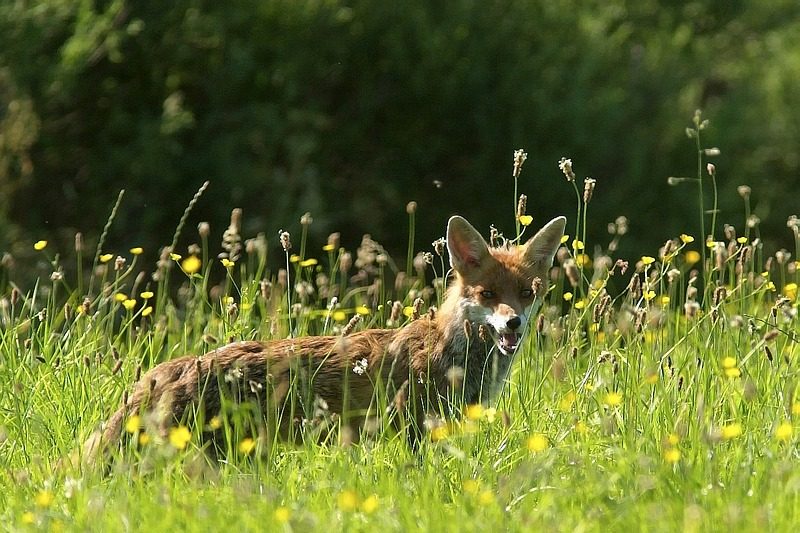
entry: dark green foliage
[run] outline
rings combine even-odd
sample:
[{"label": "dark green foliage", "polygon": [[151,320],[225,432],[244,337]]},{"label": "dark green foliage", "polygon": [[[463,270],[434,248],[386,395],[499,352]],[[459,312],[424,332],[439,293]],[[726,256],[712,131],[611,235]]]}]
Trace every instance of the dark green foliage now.
[{"label": "dark green foliage", "polygon": [[[556,167],[561,155],[573,157],[578,178],[589,175],[599,180],[588,218],[596,223],[593,239],[605,240],[605,223],[624,213],[633,221],[628,244],[651,246],[681,232],[699,234],[695,191],[691,185],[669,188],[667,175],[695,175],[694,143],[682,135],[697,107],[713,122],[704,140],[723,149],[717,163],[723,221],[743,224],[736,184],[751,184],[755,208],[776,240],[785,234],[785,218],[797,209],[800,133],[796,80],[800,77],[800,22],[795,1],[681,2],[655,1],[452,2],[292,1],[20,0],[0,4],[0,248],[45,237],[69,243],[75,230],[98,233],[120,188],[128,190],[107,247],[143,244],[150,254],[168,241],[187,200],[205,178],[213,183],[189,221],[210,220],[216,236],[221,235],[232,207],[244,207],[245,236],[263,230],[271,239],[279,228],[296,230],[303,211],[314,213],[313,242],[321,243],[328,231],[340,231],[349,245],[367,230],[399,256],[405,248],[405,202],[417,200],[420,248],[441,234],[448,215],[462,212],[484,230],[491,222],[512,233],[512,151],[522,146],[530,153],[520,185],[538,225],[552,215],[572,213],[574,196]],[[187,230],[181,245],[197,239]]]}]

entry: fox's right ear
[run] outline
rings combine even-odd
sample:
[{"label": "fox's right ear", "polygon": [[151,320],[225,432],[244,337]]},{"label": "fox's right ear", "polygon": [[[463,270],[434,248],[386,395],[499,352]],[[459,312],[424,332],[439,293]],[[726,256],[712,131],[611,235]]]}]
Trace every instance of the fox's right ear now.
[{"label": "fox's right ear", "polygon": [[488,244],[477,230],[462,217],[454,216],[449,219],[447,229],[447,245],[452,268],[459,272],[464,272],[469,269],[478,267],[490,255]]}]

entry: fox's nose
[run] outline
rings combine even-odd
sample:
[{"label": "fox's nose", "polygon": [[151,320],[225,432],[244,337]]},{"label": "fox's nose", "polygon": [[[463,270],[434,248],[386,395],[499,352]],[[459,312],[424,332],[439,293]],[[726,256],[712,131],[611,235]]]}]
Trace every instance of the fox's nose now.
[{"label": "fox's nose", "polygon": [[506,325],[510,330],[515,331],[521,324],[521,318],[518,316],[514,316],[507,321]]}]

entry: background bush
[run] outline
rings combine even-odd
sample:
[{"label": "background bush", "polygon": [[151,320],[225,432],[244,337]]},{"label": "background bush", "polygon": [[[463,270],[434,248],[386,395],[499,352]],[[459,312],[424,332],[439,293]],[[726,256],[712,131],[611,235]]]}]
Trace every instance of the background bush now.
[{"label": "background bush", "polygon": [[[589,217],[596,222],[594,238],[604,239],[605,223],[624,213],[632,221],[628,247],[652,246],[682,232],[699,233],[694,186],[668,187],[667,175],[695,175],[694,143],[682,134],[697,107],[713,120],[705,141],[723,149],[716,161],[722,198],[720,220],[744,225],[737,184],[753,186],[753,201],[774,247],[790,245],[784,219],[797,210],[800,116],[796,79],[800,79],[800,19],[795,1],[676,2],[672,1],[535,2],[410,1],[402,3],[340,0],[124,1],[22,0],[0,4],[0,249],[24,255],[35,238],[61,239],[65,247],[78,229],[92,242],[102,228],[119,189],[128,190],[106,248],[143,244],[149,253],[169,241],[180,214],[199,183],[210,178],[212,187],[194,211],[192,221],[209,220],[216,235],[221,235],[232,207],[244,207],[244,234],[264,231],[271,239],[279,228],[297,230],[301,213],[313,212],[312,236],[322,241],[329,231],[342,231],[344,243],[354,244],[366,230],[399,256],[405,251],[405,202],[418,201],[418,248],[442,234],[447,216],[460,212],[484,230],[491,222],[510,233],[509,208],[514,200],[511,172],[512,150],[523,146],[529,154],[521,185],[537,225],[556,213],[572,214],[574,196],[556,167],[560,156],[573,157],[577,174],[599,180]],[[187,231],[182,246],[196,239]]]}]

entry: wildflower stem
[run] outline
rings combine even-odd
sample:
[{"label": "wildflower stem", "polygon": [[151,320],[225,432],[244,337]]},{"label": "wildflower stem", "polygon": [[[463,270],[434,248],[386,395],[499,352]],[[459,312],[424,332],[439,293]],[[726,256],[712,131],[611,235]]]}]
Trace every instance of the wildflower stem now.
[{"label": "wildflower stem", "polygon": [[292,321],[291,287],[290,266],[289,252],[287,248],[285,251],[286,273],[286,280],[287,302],[287,318],[288,322],[289,338],[293,338]]},{"label": "wildflower stem", "polygon": [[701,248],[703,270],[705,270],[706,266],[706,248],[707,236],[705,230],[705,223],[704,219],[705,215],[703,183],[702,154],[699,126],[694,129],[697,152],[697,170],[700,213],[700,221],[701,239],[702,243]]},{"label": "wildflower stem", "polygon": [[170,250],[174,252],[180,235],[187,219],[194,206],[202,195],[211,182],[207,180],[201,186],[192,198],[183,213],[174,233],[172,241],[170,245]]},{"label": "wildflower stem", "polygon": [[415,210],[408,210],[409,222],[409,229],[408,248],[407,252],[406,275],[411,276],[412,271],[413,253],[415,237]]},{"label": "wildflower stem", "polygon": [[744,234],[745,238],[749,241],[749,237],[750,231],[749,222],[751,214],[750,196],[749,194],[744,197],[745,210],[744,229]]},{"label": "wildflower stem", "polygon": [[118,195],[118,197],[113,207],[99,239],[92,265],[90,281],[88,292],[91,293],[93,285],[92,286],[94,278],[93,274],[99,260],[103,246],[109,230],[116,216],[117,211],[120,205],[125,192],[125,190],[121,189]]},{"label": "wildflower stem", "polygon": [[[584,219],[586,207],[583,203],[581,192],[578,188],[576,183],[573,179],[570,183],[571,183],[576,194],[577,212],[575,235],[574,239],[580,240],[584,242],[586,224]],[[582,299],[585,294],[583,283],[584,275],[583,261],[576,261],[580,279],[579,288]],[[578,250],[574,249],[572,251],[576,259]]]},{"label": "wildflower stem", "polygon": [[710,228],[712,238],[715,234],[716,219],[718,210],[718,191],[716,181],[716,172],[712,172],[711,176],[713,191],[713,205],[711,227]]},{"label": "wildflower stem", "polygon": [[514,195],[512,199],[513,201],[512,207],[514,215],[515,225],[515,243],[519,240],[521,234],[520,230],[520,226],[519,213],[517,213],[518,191],[518,176],[516,173],[514,176]]}]

